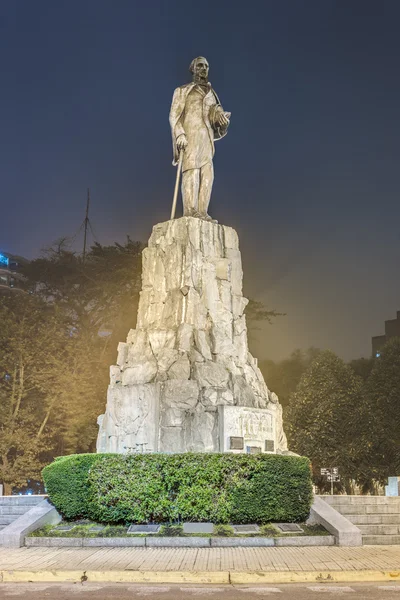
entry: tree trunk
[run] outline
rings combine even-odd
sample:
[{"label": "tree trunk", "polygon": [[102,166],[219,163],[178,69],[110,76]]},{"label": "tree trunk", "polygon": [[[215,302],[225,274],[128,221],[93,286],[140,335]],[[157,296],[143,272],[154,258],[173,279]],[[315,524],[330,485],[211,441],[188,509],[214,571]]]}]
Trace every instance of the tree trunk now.
[{"label": "tree trunk", "polygon": [[51,402],[48,408],[47,412],[41,425],[38,431],[36,438],[38,439],[40,438],[47,423],[50,416],[51,411],[55,403],[56,399],[55,397]]},{"label": "tree trunk", "polygon": [[7,496],[7,495],[11,495],[12,489],[12,488],[11,484],[3,482],[3,494]]}]

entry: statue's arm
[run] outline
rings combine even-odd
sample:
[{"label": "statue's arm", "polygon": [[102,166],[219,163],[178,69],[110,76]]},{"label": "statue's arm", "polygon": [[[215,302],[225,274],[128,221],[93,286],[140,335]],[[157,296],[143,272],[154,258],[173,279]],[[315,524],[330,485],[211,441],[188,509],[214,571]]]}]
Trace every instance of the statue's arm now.
[{"label": "statue's arm", "polygon": [[174,93],[170,111],[169,119],[171,130],[173,149],[173,165],[177,165],[179,158],[179,152],[187,147],[187,141],[184,128],[182,122],[182,115],[184,110],[185,100],[185,96],[182,88],[177,88]]},{"label": "statue's arm", "polygon": [[179,136],[185,133],[181,119],[182,113],[183,112],[182,105],[182,92],[180,88],[177,88],[174,93],[171,106],[169,118],[171,129],[171,133],[174,141],[176,141]]},{"label": "statue's arm", "polygon": [[216,139],[220,139],[222,137],[226,135],[230,122],[230,113],[225,112],[221,104],[219,102],[211,107],[210,114],[210,122],[216,136]]}]

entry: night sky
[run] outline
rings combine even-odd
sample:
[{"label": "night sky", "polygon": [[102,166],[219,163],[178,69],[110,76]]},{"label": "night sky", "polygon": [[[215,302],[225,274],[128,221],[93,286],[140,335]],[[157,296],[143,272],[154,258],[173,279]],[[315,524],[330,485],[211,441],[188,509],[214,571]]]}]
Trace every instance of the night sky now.
[{"label": "night sky", "polygon": [[[0,0],[0,196],[1,200],[0,249],[31,258],[60,236],[73,236],[84,218],[87,186],[92,190],[91,218],[97,239],[105,244],[132,238],[147,241],[153,224],[169,219],[175,175],[172,159],[168,114],[174,88],[190,81],[189,65],[194,56],[205,55],[210,62],[210,80],[232,118],[228,136],[216,144],[216,179],[209,212],[222,223],[233,226],[239,233],[244,266],[246,294],[286,314],[258,333],[258,358],[281,359],[297,348],[318,347],[331,349],[347,360],[371,354],[371,336],[383,333],[384,320],[394,318],[400,306],[399,248],[400,222],[400,76],[399,0],[306,0],[218,1],[132,0]],[[80,248],[82,236],[74,242]]]}]

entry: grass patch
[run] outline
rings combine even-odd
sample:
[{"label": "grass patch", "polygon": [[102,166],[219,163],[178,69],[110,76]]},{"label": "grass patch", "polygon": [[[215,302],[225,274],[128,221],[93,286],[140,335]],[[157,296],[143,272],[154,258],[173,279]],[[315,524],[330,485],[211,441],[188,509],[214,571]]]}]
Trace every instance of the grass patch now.
[{"label": "grass patch", "polygon": [[[289,533],[285,534],[281,532],[271,524],[261,525],[259,533],[249,534],[235,534],[231,525],[214,525],[214,530],[212,534],[200,533],[184,534],[182,525],[172,524],[162,526],[158,534],[152,534],[152,536],[171,537],[235,537],[241,538],[252,537],[287,537],[322,536],[331,535],[325,528],[320,525],[307,525],[304,523],[299,523],[300,527],[304,530],[302,533]],[[143,533],[127,534],[128,525],[107,525],[100,531],[90,531],[94,527],[99,527],[100,524],[86,520],[72,521],[63,521],[57,526],[74,526],[71,530],[67,531],[57,530],[54,525],[48,525],[29,534],[29,537],[90,538],[131,537],[146,537],[147,534]]]}]

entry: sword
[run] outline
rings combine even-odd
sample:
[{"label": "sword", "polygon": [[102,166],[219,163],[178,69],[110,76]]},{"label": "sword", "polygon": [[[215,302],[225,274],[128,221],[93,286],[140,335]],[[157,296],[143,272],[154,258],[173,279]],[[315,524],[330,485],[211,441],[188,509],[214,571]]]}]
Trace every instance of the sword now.
[{"label": "sword", "polygon": [[180,177],[182,168],[183,154],[184,150],[181,150],[179,155],[179,159],[177,167],[176,181],[175,186],[172,207],[170,220],[174,219],[175,217],[176,206],[179,187]]}]

